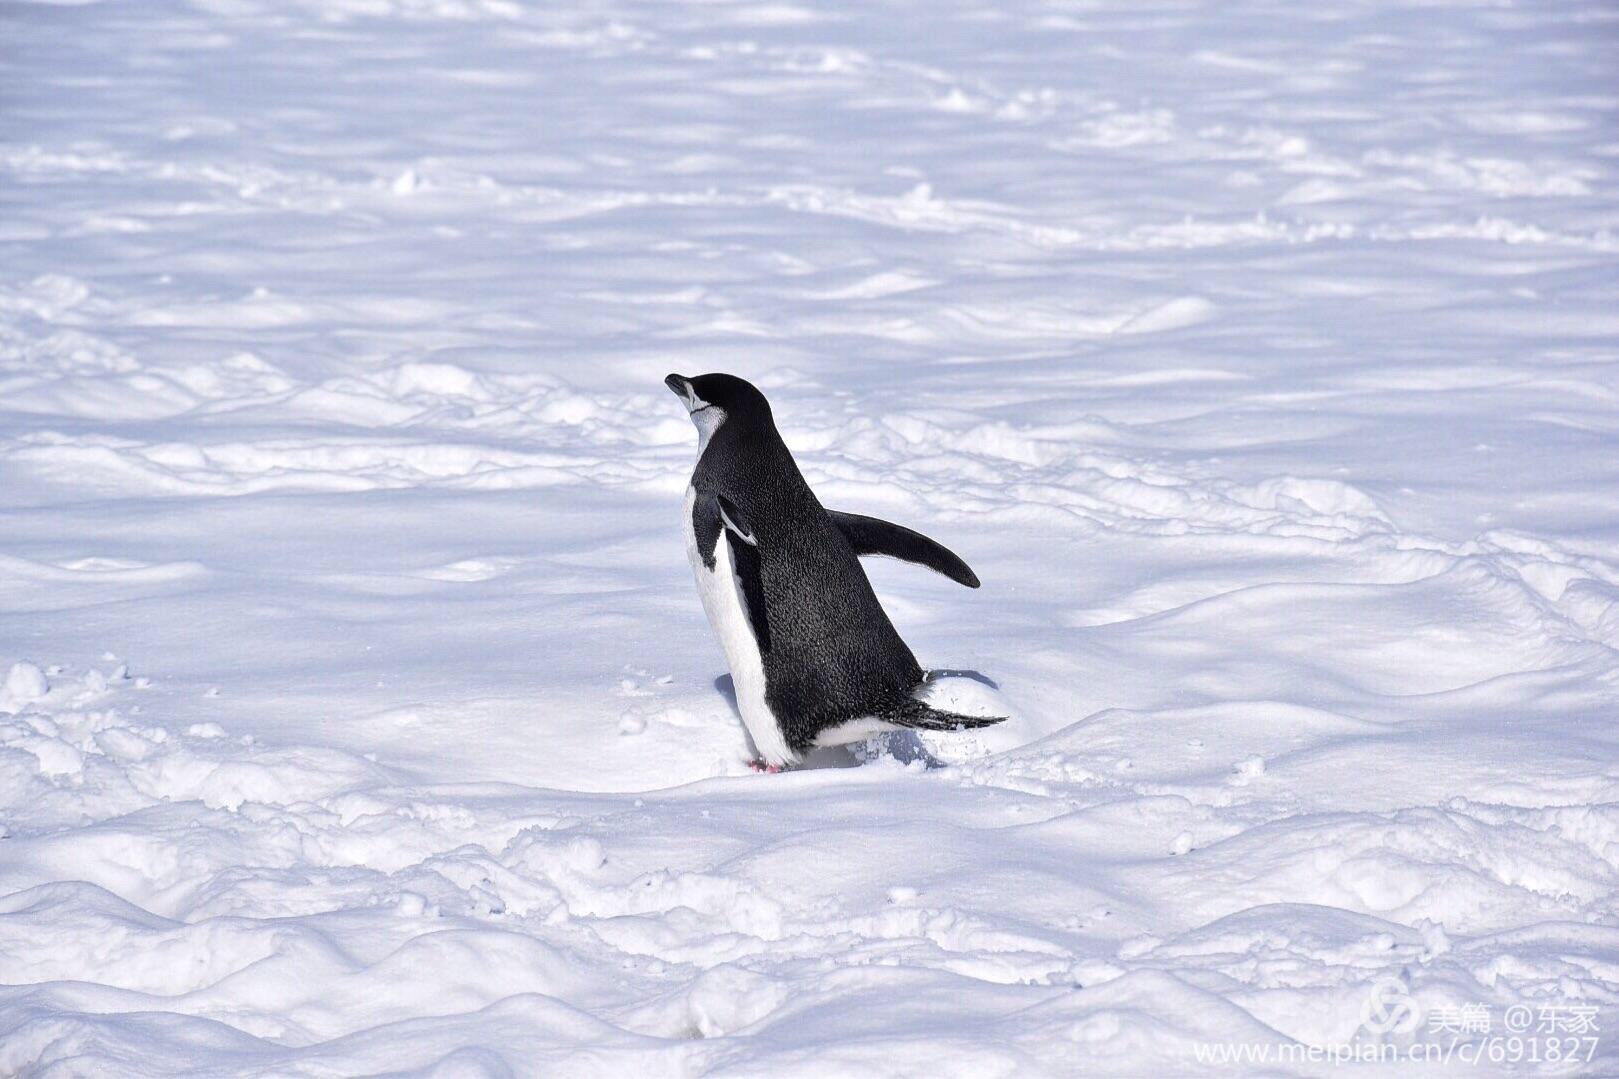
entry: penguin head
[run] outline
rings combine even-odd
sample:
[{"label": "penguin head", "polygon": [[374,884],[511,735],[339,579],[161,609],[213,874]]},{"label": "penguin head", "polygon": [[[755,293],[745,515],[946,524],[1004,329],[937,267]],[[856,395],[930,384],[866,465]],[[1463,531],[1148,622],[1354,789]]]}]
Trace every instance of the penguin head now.
[{"label": "penguin head", "polygon": [[763,394],[750,383],[733,375],[717,373],[689,377],[671,373],[663,380],[671,391],[682,398],[699,433],[699,452],[706,447],[714,432],[723,424],[729,423],[751,427],[756,425],[773,426],[771,410]]}]

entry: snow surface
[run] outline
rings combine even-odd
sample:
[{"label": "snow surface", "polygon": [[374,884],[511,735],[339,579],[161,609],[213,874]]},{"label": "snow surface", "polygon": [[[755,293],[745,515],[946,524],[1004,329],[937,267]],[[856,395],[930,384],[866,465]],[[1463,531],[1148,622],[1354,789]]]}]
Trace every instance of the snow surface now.
[{"label": "snow surface", "polygon": [[[1200,1072],[1198,1045],[1420,1041],[1363,1027],[1368,987],[1394,977],[1422,1007],[1563,1003],[1606,1008],[1592,1075],[1619,1064],[1619,65],[1619,10],[1604,0],[1547,3],[967,0],[904,4],[459,0],[148,0],[0,6],[0,1075],[1162,1075]],[[756,777],[681,550],[679,515],[695,434],[661,376],[728,369],[762,385],[810,481],[828,504],[917,526],[964,555],[985,581],[975,593],[908,565],[871,562],[874,584],[945,698],[1015,715],[993,731],[822,757],[823,768]]]}]

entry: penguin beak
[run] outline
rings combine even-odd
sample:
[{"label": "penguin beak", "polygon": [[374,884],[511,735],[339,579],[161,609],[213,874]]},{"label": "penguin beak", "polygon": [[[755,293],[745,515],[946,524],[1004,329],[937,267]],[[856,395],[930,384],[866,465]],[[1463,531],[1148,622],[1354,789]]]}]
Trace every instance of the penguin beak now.
[{"label": "penguin beak", "polygon": [[704,406],[697,399],[691,380],[678,374],[672,373],[666,376],[664,383],[670,390],[682,398],[689,412],[694,412]]}]

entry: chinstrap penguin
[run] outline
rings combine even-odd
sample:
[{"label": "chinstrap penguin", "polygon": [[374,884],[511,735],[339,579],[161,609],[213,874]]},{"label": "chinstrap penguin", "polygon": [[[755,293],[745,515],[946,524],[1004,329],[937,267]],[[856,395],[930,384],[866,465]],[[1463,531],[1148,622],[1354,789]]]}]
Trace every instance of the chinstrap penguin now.
[{"label": "chinstrap penguin", "polygon": [[967,716],[933,708],[914,696],[926,675],[882,609],[857,558],[862,555],[885,555],[927,566],[970,588],[980,581],[961,559],[926,536],[880,519],[824,509],[803,478],[775,426],[768,401],[752,383],[724,373],[688,377],[670,373],[664,383],[684,402],[699,434],[698,459],[685,499],[685,542],[705,612],[720,641],[731,670],[738,708],[761,759],[754,766],[773,771],[798,763],[812,747],[848,743],[896,729],[951,730],[985,727],[1006,717]]}]

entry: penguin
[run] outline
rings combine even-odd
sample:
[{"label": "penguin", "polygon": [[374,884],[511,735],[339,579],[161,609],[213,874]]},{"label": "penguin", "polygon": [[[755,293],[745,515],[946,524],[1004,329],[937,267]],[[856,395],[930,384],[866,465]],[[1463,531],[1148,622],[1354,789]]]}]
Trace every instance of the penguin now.
[{"label": "penguin", "polygon": [[689,377],[670,373],[664,384],[682,400],[698,432],[698,458],[683,505],[686,547],[706,616],[719,639],[732,674],[738,708],[759,755],[754,770],[775,772],[799,763],[812,748],[859,741],[884,731],[907,729],[942,731],[986,727],[1007,717],[968,716],[935,709],[914,696],[927,677],[880,604],[858,559],[864,555],[884,555],[928,567],[967,587],[979,588],[979,579],[961,559],[940,544],[910,529],[876,518],[825,509],[807,484],[778,432],[766,397],[751,383],[726,373]]}]

